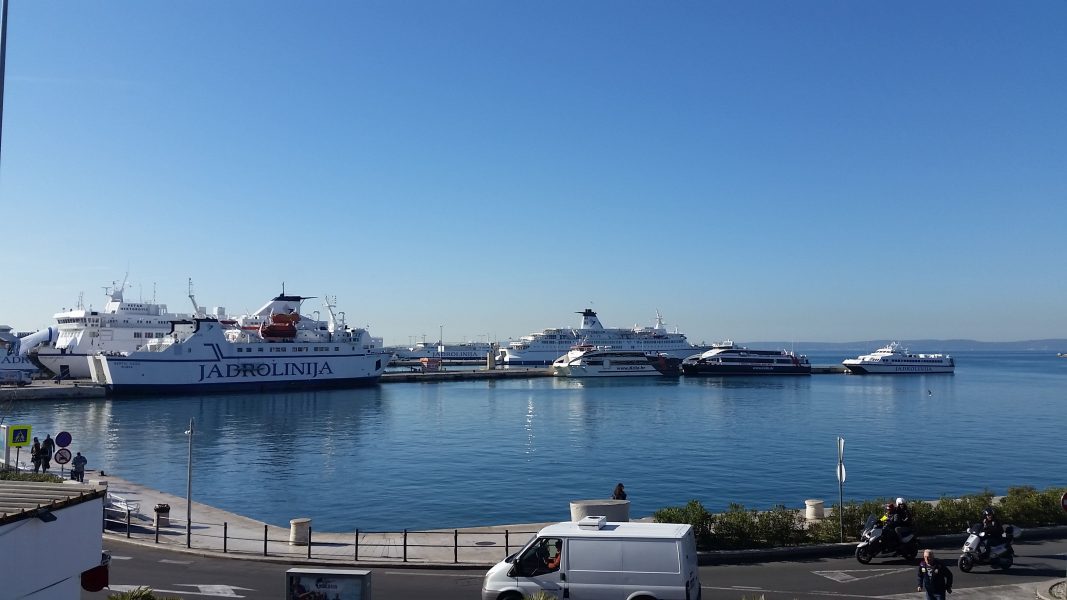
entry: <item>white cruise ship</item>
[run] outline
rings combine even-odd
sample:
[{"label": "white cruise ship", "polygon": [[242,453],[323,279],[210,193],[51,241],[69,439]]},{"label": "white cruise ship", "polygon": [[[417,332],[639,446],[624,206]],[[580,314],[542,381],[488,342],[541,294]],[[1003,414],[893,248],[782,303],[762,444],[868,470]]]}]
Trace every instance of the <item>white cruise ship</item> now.
[{"label": "white cruise ship", "polygon": [[951,356],[940,354],[912,354],[896,342],[892,342],[868,355],[863,355],[853,359],[846,359],[842,363],[850,373],[859,374],[901,374],[954,373],[954,361]]},{"label": "white cruise ship", "polygon": [[141,350],[119,354],[96,354],[88,360],[93,380],[104,385],[112,393],[186,393],[206,391],[235,391],[345,387],[376,383],[390,360],[392,353],[382,347],[379,339],[371,337],[365,329],[349,327],[334,315],[332,302],[327,301],[328,321],[321,321],[299,314],[300,305],[306,298],[282,293],[253,314],[234,319],[196,318],[190,321],[175,321],[170,334],[147,343]]},{"label": "white cruise ship", "polygon": [[677,332],[668,332],[664,327],[662,316],[657,311],[655,327],[604,328],[594,311],[588,308],[579,313],[583,319],[578,329],[552,328],[521,337],[500,350],[501,361],[506,365],[549,365],[576,345],[607,346],[619,351],[637,351],[653,354],[661,354],[680,359],[705,351],[709,346],[696,346],[689,343],[685,335]]},{"label": "white cruise ship", "polygon": [[139,350],[151,341],[165,337],[171,330],[171,321],[210,316],[225,318],[225,309],[217,306],[209,313],[197,306],[190,281],[189,297],[195,307],[196,313],[170,313],[166,305],[153,302],[129,302],[124,299],[126,280],[104,290],[108,300],[102,310],[85,309],[80,302],[76,308],[54,314],[59,337],[38,348],[31,354],[41,366],[64,379],[90,377],[88,357],[98,353],[121,353]]}]

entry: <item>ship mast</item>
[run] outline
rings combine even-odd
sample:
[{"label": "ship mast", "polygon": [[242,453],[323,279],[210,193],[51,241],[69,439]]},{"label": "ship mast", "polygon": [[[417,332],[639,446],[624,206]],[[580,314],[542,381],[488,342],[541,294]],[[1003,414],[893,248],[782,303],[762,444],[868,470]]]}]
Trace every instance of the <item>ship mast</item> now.
[{"label": "ship mast", "polygon": [[2,0],[2,15],[0,15],[0,150],[2,150],[3,107],[4,105],[4,84],[6,77],[6,48],[7,42],[8,4],[8,0]]}]

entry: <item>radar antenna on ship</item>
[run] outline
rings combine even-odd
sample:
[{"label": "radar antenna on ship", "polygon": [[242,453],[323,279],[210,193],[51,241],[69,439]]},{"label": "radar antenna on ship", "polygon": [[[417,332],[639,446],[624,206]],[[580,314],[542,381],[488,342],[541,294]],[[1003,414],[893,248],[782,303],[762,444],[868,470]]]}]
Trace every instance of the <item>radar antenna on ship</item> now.
[{"label": "radar antenna on ship", "polygon": [[[328,330],[331,334],[335,332],[337,328],[337,320],[335,316],[334,309],[336,306],[336,296],[331,297],[328,295],[324,295],[323,299],[324,299],[323,303],[328,315]],[[341,324],[343,328],[343,319],[342,317]],[[284,283],[283,285],[283,291],[284,289]]]},{"label": "radar antenna on ship", "polygon": [[195,299],[193,285],[193,281],[190,277],[188,280],[188,296],[193,305],[194,310],[193,314],[197,317],[201,317],[204,316],[204,309],[198,305]]}]

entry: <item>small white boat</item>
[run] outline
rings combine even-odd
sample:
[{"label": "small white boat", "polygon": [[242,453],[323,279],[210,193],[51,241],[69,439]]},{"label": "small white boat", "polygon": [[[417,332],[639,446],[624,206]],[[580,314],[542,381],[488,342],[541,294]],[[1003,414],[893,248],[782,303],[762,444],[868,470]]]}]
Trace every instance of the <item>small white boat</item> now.
[{"label": "small white boat", "polygon": [[580,345],[571,349],[567,354],[556,359],[552,365],[553,375],[561,377],[624,377],[647,376],[671,376],[680,374],[679,367],[682,360],[665,354],[649,354],[641,351],[625,350],[616,350],[609,347],[586,345]]},{"label": "small white boat", "polygon": [[913,354],[896,342],[892,342],[870,354],[851,359],[846,359],[842,363],[850,373],[859,374],[907,374],[954,373],[954,361],[951,356],[942,354]]}]

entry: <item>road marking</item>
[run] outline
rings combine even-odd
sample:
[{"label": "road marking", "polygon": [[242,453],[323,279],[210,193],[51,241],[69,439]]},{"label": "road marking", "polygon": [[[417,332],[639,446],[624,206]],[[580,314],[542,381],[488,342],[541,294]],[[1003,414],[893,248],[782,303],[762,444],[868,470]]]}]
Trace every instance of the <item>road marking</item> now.
[{"label": "road marking", "polygon": [[160,589],[145,585],[141,586],[131,585],[109,585],[107,589],[116,592],[128,592],[136,589],[140,587],[147,587],[152,589],[155,594],[172,594],[205,596],[227,598],[244,598],[246,597],[235,593],[239,590],[246,591],[257,591],[252,589],[237,586],[219,585],[189,584],[175,584],[173,585],[185,587],[185,586],[198,588],[196,591],[186,590],[176,590]]},{"label": "road marking", "polygon": [[132,560],[133,557],[129,556],[124,556],[112,555],[110,560]]},{"label": "road marking", "polygon": [[480,579],[484,578],[484,574],[480,575],[445,573],[432,573],[408,571],[385,571],[384,574],[397,575],[402,575],[406,577],[415,576],[442,577],[472,578],[476,578]]},{"label": "road marking", "polygon": [[157,562],[168,564],[183,565],[188,565],[193,563],[193,561],[184,561],[168,559],[161,559]]},{"label": "road marking", "polygon": [[[832,580],[841,583],[846,583],[879,577],[892,574],[904,572],[913,571],[910,567],[909,568],[885,569],[865,569],[847,570],[825,571],[812,571],[812,573]],[[865,574],[862,576],[853,574],[860,573]]]},{"label": "road marking", "polygon": [[[819,595],[823,595],[835,598],[855,598],[869,600],[883,600],[887,596],[879,596],[852,594],[837,592],[802,591],[792,590],[781,590],[760,588],[759,591],[765,594],[782,594],[791,595],[795,598],[797,594],[802,594],[806,596]],[[740,590],[735,587],[724,587],[706,586],[702,585],[701,590],[718,591],[726,591],[735,592]],[[908,597],[909,600],[915,600],[914,594]],[[958,600],[954,597],[953,600]]]}]

